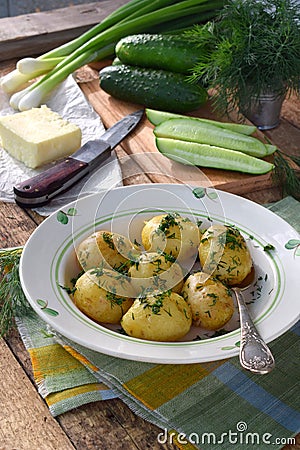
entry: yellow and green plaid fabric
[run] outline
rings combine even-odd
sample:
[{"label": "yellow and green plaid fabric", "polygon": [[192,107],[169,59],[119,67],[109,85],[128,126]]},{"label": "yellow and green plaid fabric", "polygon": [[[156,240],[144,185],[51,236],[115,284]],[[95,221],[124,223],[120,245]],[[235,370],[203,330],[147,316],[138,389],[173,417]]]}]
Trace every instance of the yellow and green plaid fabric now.
[{"label": "yellow and green plaid fabric", "polygon": [[[34,375],[40,393],[45,399],[51,412],[55,416],[86,403],[118,397],[130,406],[135,413],[161,427],[162,431],[158,438],[161,443],[173,441],[186,450],[190,448],[215,448],[227,450],[229,446],[235,444],[239,448],[263,449],[268,448],[280,448],[300,431],[299,358],[299,345],[300,323],[270,344],[271,349],[276,357],[276,369],[266,376],[253,375],[241,368],[237,357],[226,360],[198,364],[182,365],[156,364],[125,360],[102,354],[83,347],[53,332],[33,311],[31,315],[17,319],[18,328],[31,358]],[[300,203],[289,197],[269,207],[299,230]]]}]

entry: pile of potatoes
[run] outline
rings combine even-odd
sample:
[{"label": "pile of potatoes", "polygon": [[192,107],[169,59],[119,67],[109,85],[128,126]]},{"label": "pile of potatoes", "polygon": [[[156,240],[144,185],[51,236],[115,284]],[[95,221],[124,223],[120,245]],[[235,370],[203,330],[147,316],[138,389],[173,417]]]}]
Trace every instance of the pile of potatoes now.
[{"label": "pile of potatoes", "polygon": [[[154,216],[144,224],[141,234],[142,246],[132,242],[124,236],[107,230],[98,231],[82,241],[76,250],[77,259],[84,272],[78,277],[73,290],[72,299],[77,307],[85,314],[98,323],[120,324],[128,336],[155,341],[175,341],[184,337],[193,325],[210,330],[217,330],[223,327],[231,318],[234,312],[234,305],[230,287],[241,283],[251,271],[253,262],[245,240],[236,227],[221,225],[213,225],[205,230],[200,230],[197,224],[177,213],[170,213]],[[187,260],[200,261],[201,270],[187,274],[184,269]]]}]

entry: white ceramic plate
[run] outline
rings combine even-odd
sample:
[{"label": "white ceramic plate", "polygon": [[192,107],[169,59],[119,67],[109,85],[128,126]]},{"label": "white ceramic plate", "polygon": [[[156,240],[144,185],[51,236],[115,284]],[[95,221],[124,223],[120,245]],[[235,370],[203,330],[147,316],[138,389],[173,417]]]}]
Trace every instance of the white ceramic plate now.
[{"label": "white ceramic plate", "polygon": [[184,340],[170,343],[149,341],[128,337],[118,331],[96,323],[79,311],[63,288],[78,271],[74,249],[78,243],[98,229],[112,230],[140,241],[140,234],[144,220],[162,212],[176,212],[197,222],[203,222],[201,228],[214,223],[235,224],[247,241],[256,268],[256,279],[245,294],[249,307],[258,329],[264,339],[269,342],[288,330],[299,318],[299,307],[297,297],[300,290],[300,268],[299,235],[289,224],[265,208],[243,198],[217,190],[196,188],[187,185],[167,184],[151,184],[124,187],[83,198],[65,207],[62,211],[53,214],[38,227],[26,244],[21,258],[20,271],[21,282],[26,296],[35,311],[58,332],[70,339],[90,349],[121,358],[159,363],[189,363],[211,361],[238,355],[239,341],[239,327],[236,313],[226,328],[229,333],[213,337],[195,326]]}]

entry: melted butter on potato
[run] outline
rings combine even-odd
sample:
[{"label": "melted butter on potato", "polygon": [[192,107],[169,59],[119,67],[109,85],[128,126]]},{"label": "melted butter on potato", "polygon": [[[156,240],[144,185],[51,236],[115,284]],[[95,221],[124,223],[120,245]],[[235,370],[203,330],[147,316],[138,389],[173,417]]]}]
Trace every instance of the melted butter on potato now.
[{"label": "melted butter on potato", "polygon": [[129,269],[128,274],[131,278],[131,283],[137,294],[138,295],[145,292],[151,292],[154,290],[161,292],[171,290],[178,293],[181,291],[183,284],[183,280],[184,276],[180,265],[173,261],[176,259],[167,254],[161,254],[154,252],[150,252],[141,254],[134,264]]},{"label": "melted butter on potato", "polygon": [[121,324],[126,333],[130,336],[143,339],[157,341],[175,341],[186,335],[190,329],[192,321],[192,317],[190,307],[182,297],[174,292],[169,291],[158,295],[148,296],[136,299],[122,319]]},{"label": "melted butter on potato", "polygon": [[91,269],[79,277],[75,285],[75,290],[73,296],[74,304],[85,314],[97,322],[110,323],[112,324],[119,323],[123,315],[133,303],[131,286],[128,280],[121,273],[107,269],[100,268],[96,269]]},{"label": "melted butter on potato", "polygon": [[206,230],[202,236],[199,247],[199,256],[202,270],[232,286],[241,283],[251,271],[253,262],[247,245],[242,235],[236,228],[222,225],[213,225]]},{"label": "melted butter on potato", "polygon": [[197,273],[190,275],[185,282],[182,292],[183,297],[191,307],[193,322],[196,326],[200,326],[209,330],[216,330],[224,326],[231,318],[234,312],[234,305],[230,289],[227,287],[219,280],[209,277],[209,275],[203,272],[197,272]]},{"label": "melted butter on potato", "polygon": [[88,270],[94,267],[104,265],[108,268],[113,269],[119,269],[122,267],[129,267],[131,258],[139,254],[138,250],[134,246],[128,238],[119,234],[104,230],[101,230],[94,233],[82,241],[77,248],[77,257],[80,264],[84,270]]},{"label": "melted butter on potato", "polygon": [[146,222],[142,230],[142,244],[147,251],[156,252],[164,252],[182,260],[196,256],[200,240],[200,232],[198,226],[189,219],[181,217],[178,213],[170,213],[161,215],[155,216]]}]

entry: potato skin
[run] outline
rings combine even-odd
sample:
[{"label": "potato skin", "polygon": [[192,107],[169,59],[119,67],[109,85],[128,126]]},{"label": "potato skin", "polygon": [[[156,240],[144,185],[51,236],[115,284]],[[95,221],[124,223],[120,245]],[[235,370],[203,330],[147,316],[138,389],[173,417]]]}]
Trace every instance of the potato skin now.
[{"label": "potato skin", "polygon": [[162,251],[171,255],[179,259],[179,261],[196,256],[200,240],[200,236],[201,234],[197,225],[187,218],[183,218],[179,214],[173,213],[158,215],[146,222],[142,230],[142,243],[145,249],[152,252]]},{"label": "potato skin", "polygon": [[121,320],[121,324],[126,333],[130,336],[142,339],[156,341],[175,341],[186,335],[190,329],[192,321],[192,317],[189,305],[185,301],[181,296],[173,292],[169,291],[158,296],[149,296],[142,298],[137,298]]},{"label": "potato skin", "polygon": [[125,278],[120,281],[121,275],[114,271],[106,269],[98,270],[91,269],[79,277],[75,285],[75,291],[73,295],[74,304],[86,315],[97,322],[110,323],[112,324],[119,323],[123,315],[133,303],[131,296],[132,293],[130,284]]},{"label": "potato skin", "polygon": [[131,277],[131,283],[136,293],[136,296],[145,292],[151,292],[156,291],[159,293],[169,290],[179,293],[182,289],[184,276],[180,265],[175,262],[166,254],[159,254],[154,252],[142,253],[136,262],[136,263],[131,266],[127,274]]},{"label": "potato skin", "polygon": [[117,269],[124,265],[130,265],[129,262],[130,256],[134,253],[138,253],[133,244],[125,237],[117,233],[113,233],[106,230],[101,230],[94,233],[82,241],[77,248],[77,257],[80,264],[84,270],[88,270],[94,267],[98,267],[102,265],[110,269]]},{"label": "potato skin", "polygon": [[184,285],[182,292],[183,297],[191,307],[193,322],[194,325],[202,327],[209,330],[216,330],[224,326],[231,318],[234,312],[234,305],[230,290],[230,289],[217,279],[209,277],[208,274],[201,272],[196,272],[188,277]]},{"label": "potato skin", "polygon": [[236,285],[241,283],[251,271],[253,263],[248,247],[242,235],[236,228],[222,225],[213,225],[206,230],[202,236],[199,247],[199,256],[202,270],[219,279],[230,286]]}]

